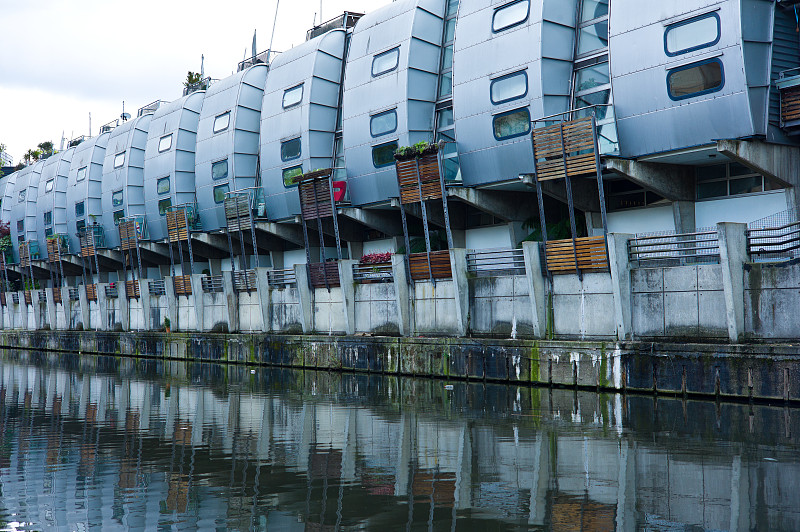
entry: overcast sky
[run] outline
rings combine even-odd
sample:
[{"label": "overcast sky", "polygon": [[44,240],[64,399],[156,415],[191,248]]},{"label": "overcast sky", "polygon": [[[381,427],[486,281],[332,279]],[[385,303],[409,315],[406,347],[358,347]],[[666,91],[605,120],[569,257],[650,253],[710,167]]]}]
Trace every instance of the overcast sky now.
[{"label": "overcast sky", "polygon": [[[126,111],[134,115],[138,108],[157,99],[169,101],[180,97],[187,70],[199,71],[201,54],[205,55],[205,74],[215,78],[223,78],[235,72],[237,63],[251,54],[253,32],[257,29],[257,47],[259,52],[268,48],[277,0],[130,0],[0,0],[0,140],[18,163],[27,150],[49,139],[59,148],[62,133],[67,139],[89,133],[89,112],[93,134],[97,134],[98,128],[121,115],[123,100]],[[306,30],[320,20],[320,0],[281,0],[279,8],[273,50],[285,50],[304,41]],[[365,13],[387,4],[392,0],[322,0],[322,19],[329,20],[346,10]]]}]

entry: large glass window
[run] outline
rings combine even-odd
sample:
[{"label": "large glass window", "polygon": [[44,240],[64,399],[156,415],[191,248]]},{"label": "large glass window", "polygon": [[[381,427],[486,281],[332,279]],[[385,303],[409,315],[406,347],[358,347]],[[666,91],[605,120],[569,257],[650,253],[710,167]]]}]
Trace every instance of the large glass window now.
[{"label": "large glass window", "polygon": [[225,130],[229,127],[230,119],[230,110],[215,117],[213,125],[213,133],[215,134]]},{"label": "large glass window", "polygon": [[49,181],[48,179],[45,185],[45,193],[47,193],[52,192],[54,188],[54,184],[55,180],[54,179],[50,179]]},{"label": "large glass window", "polygon": [[228,175],[228,158],[212,163],[212,179],[216,180],[226,178]]},{"label": "large glass window", "polygon": [[528,0],[518,0],[509,4],[500,7],[495,10],[492,21],[492,31],[497,32],[522,24],[528,19],[530,5]]},{"label": "large glass window", "polygon": [[531,124],[530,114],[527,108],[522,108],[493,116],[493,127],[494,135],[497,140],[503,140],[524,135],[530,132]]},{"label": "large glass window", "polygon": [[114,159],[114,167],[115,169],[120,168],[124,165],[125,159],[125,152],[124,152],[117,154]]},{"label": "large glass window", "polygon": [[78,170],[76,179],[78,182],[83,181],[86,177],[87,169],[86,165]]},{"label": "large glass window", "polygon": [[781,185],[753,171],[744,165],[737,163],[718,164],[696,168],[697,200],[761,192],[782,189]]},{"label": "large glass window", "polygon": [[398,143],[395,141],[389,143],[377,145],[372,148],[372,157],[375,168],[385,167],[394,164],[394,154],[398,147]]},{"label": "large glass window", "polygon": [[282,177],[284,186],[288,187],[296,185],[295,178],[303,175],[302,166],[296,166],[287,168],[282,171]]},{"label": "large glass window", "polygon": [[576,53],[576,57],[586,57],[586,56],[605,52],[608,46],[608,0],[582,0],[580,7],[580,19],[578,29]]},{"label": "large glass window", "polygon": [[303,83],[294,87],[285,90],[284,93],[282,103],[283,108],[286,109],[292,107],[301,103],[303,95]]},{"label": "large glass window", "polygon": [[398,124],[396,110],[392,109],[372,116],[370,120],[370,131],[372,136],[376,137],[395,132]]},{"label": "large glass window", "polygon": [[85,215],[85,211],[84,202],[77,202],[75,205],[75,214],[77,218],[83,217]]},{"label": "large glass window", "polygon": [[671,99],[676,100],[684,99],[721,90],[724,84],[724,74],[722,62],[717,59],[706,60],[670,70],[667,75],[668,93]]},{"label": "large glass window", "polygon": [[664,37],[665,53],[670,56],[675,56],[711,46],[717,43],[720,38],[720,17],[715,13],[709,13],[696,17],[667,26]]},{"label": "large glass window", "polygon": [[521,71],[496,78],[491,81],[490,90],[491,100],[493,104],[500,104],[527,96],[528,88],[527,72]]},{"label": "large glass window", "polygon": [[225,184],[215,186],[213,189],[213,195],[215,203],[223,203],[225,199],[225,195],[229,192],[229,186],[226,182]]},{"label": "large glass window", "polygon": [[381,53],[374,56],[372,64],[372,76],[379,76],[394,70],[398,67],[399,61],[399,46],[390,50]]},{"label": "large glass window", "polygon": [[112,193],[112,207],[116,207],[121,206],[123,205],[124,195],[124,191],[120,190]]},{"label": "large glass window", "polygon": [[281,143],[281,158],[283,162],[299,158],[301,155],[301,140],[299,137],[294,139],[288,140]]},{"label": "large glass window", "polygon": [[454,123],[452,103],[453,81],[452,71],[453,63],[454,38],[459,4],[459,0],[448,0],[446,4],[445,23],[443,32],[440,70],[435,119],[435,142],[444,142],[441,152],[444,179],[449,182],[459,181],[461,176]]},{"label": "large glass window", "polygon": [[160,215],[163,216],[165,215],[168,209],[172,206],[170,198],[166,198],[158,201],[158,210]]},{"label": "large glass window", "polygon": [[157,180],[157,194],[165,194],[170,192],[171,185],[170,184],[170,177],[166,176]]},{"label": "large glass window", "polygon": [[166,151],[170,149],[172,144],[172,134],[163,136],[159,141],[158,148],[159,153]]}]

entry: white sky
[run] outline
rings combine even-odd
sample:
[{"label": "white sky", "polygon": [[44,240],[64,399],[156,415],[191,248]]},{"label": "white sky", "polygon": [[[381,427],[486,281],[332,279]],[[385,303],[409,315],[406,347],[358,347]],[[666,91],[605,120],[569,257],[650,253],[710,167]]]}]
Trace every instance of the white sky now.
[{"label": "white sky", "polygon": [[[124,99],[125,110],[134,116],[138,108],[158,99],[169,101],[180,97],[187,71],[199,71],[201,54],[205,55],[205,74],[215,78],[223,78],[233,73],[245,54],[250,58],[253,32],[257,29],[257,48],[260,53],[268,47],[277,0],[127,0],[0,0],[0,140],[18,163],[25,152],[43,141],[51,140],[58,149],[62,133],[68,139],[89,133],[89,112],[94,135],[100,126],[120,116]],[[280,4],[273,49],[281,51],[303,42],[307,29],[320,20],[320,0],[283,0]],[[387,4],[392,0],[322,0],[322,20],[331,19],[346,10],[365,13]]]}]

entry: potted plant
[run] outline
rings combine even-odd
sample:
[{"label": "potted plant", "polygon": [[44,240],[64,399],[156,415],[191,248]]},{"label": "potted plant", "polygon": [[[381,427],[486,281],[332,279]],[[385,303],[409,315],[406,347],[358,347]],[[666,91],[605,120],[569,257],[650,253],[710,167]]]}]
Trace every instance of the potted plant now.
[{"label": "potted plant", "polygon": [[371,253],[363,255],[359,261],[360,266],[371,266],[371,272],[366,274],[361,283],[366,283],[383,280],[386,276],[385,271],[381,271],[381,267],[391,266],[391,252],[379,252],[377,253]]},{"label": "potted plant", "polygon": [[170,317],[165,317],[164,320],[164,329],[166,333],[169,333],[171,329],[171,322],[169,318]]}]

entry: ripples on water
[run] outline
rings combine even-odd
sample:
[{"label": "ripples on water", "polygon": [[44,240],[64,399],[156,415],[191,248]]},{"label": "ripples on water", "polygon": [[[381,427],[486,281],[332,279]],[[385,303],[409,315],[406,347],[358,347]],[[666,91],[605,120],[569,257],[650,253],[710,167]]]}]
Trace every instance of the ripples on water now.
[{"label": "ripples on water", "polygon": [[276,370],[87,357],[20,354],[0,358],[0,530],[168,529],[371,530],[574,530],[591,531],[800,530],[800,457],[795,432],[800,429],[800,413],[789,408],[723,404],[455,382],[451,391],[440,381]]}]

